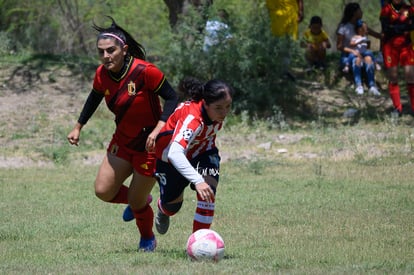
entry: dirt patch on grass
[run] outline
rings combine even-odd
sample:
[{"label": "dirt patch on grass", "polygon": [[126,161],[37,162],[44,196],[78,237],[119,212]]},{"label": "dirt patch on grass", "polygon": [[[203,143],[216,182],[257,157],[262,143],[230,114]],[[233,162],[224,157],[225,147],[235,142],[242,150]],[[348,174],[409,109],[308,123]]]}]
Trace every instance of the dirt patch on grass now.
[{"label": "dirt patch on grass", "polygon": [[[73,125],[91,87],[93,73],[88,75],[76,68],[71,69],[61,64],[44,68],[31,65],[12,64],[11,66],[3,66],[0,70],[0,120],[0,142],[2,146],[0,153],[0,168],[52,165],[54,161],[40,157],[39,150],[44,144],[51,144],[56,138],[56,132],[63,128]],[[392,106],[386,91],[382,91],[382,97],[373,97],[368,95],[360,96],[355,95],[347,80],[334,74],[316,73],[310,75],[300,71],[296,71],[297,78],[296,83],[298,99],[302,106],[297,106],[297,111],[309,114],[310,121],[296,121],[294,111],[288,112],[285,118],[288,124],[298,127],[308,127],[310,123],[348,124],[357,123],[360,118],[377,120],[379,116],[384,116]],[[266,146],[278,146],[275,150],[279,154],[285,154],[284,145],[300,141],[304,136],[288,133],[277,137],[271,137],[258,144],[256,137],[250,138],[245,136],[240,140],[245,148],[253,148],[249,150],[243,150],[243,158],[249,159],[260,150],[266,150]],[[84,153],[82,159],[84,165],[94,165],[101,162],[102,154],[92,153],[88,155]],[[234,144],[234,137],[224,137],[219,142],[226,147]],[[296,153],[296,157],[310,158],[317,157],[312,152]],[[222,151],[224,161],[237,158],[230,152]],[[356,110],[351,116],[347,117],[346,112],[350,110]],[[407,99],[403,94],[402,98],[406,103]]]}]

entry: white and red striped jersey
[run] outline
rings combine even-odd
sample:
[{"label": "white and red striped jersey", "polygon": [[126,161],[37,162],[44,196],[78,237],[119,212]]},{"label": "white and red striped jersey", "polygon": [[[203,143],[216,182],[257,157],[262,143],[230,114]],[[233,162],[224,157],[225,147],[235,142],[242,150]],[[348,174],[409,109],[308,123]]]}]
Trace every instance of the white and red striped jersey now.
[{"label": "white and red striped jersey", "polygon": [[168,151],[172,143],[175,142],[179,144],[183,147],[186,157],[190,160],[204,152],[215,148],[215,141],[217,132],[222,128],[222,122],[214,122],[209,119],[203,107],[202,102],[187,101],[180,104],[169,118],[159,134],[156,146],[157,158],[161,159],[166,162],[168,162]]}]

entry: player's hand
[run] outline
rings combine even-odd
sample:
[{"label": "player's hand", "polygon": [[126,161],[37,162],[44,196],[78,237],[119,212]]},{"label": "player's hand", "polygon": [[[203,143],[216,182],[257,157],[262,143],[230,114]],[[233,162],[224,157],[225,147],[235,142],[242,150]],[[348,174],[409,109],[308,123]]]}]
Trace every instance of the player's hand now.
[{"label": "player's hand", "polygon": [[67,138],[69,142],[71,145],[75,145],[78,146],[80,134],[80,131],[78,129],[74,129],[68,134]]},{"label": "player's hand", "polygon": [[157,134],[158,133],[154,133],[154,130],[148,137],[146,141],[146,143],[145,148],[147,152],[155,152],[155,141]]},{"label": "player's hand", "polygon": [[210,203],[214,201],[214,193],[210,186],[205,182],[201,183],[199,183],[195,185],[195,189],[202,199]]}]

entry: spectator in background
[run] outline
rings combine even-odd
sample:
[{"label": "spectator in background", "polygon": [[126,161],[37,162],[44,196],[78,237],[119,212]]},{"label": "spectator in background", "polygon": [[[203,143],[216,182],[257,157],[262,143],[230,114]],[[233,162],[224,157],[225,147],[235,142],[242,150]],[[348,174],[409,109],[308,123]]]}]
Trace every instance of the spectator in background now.
[{"label": "spectator in background", "polygon": [[[298,35],[298,27],[299,23],[303,21],[304,15],[304,11],[303,0],[266,0],[266,6],[268,11],[271,24],[271,28],[272,34],[276,37],[283,37],[292,39],[297,41]],[[284,76],[293,81],[296,80],[295,76],[288,70],[290,63],[291,58],[290,55],[290,51],[288,51],[281,65],[286,68]]]},{"label": "spectator in background", "polygon": [[203,49],[206,53],[211,47],[216,46],[223,42],[232,38],[232,36],[230,32],[230,28],[228,24],[229,15],[225,9],[220,9],[218,12],[218,18],[211,19],[206,22],[205,33]]},{"label": "spectator in background", "polygon": [[384,64],[389,82],[388,86],[389,92],[394,108],[393,114],[401,116],[403,110],[400,97],[399,74],[399,65],[403,70],[406,84],[411,103],[411,111],[414,115],[414,52],[412,42],[410,38],[410,33],[414,28],[414,11],[412,7],[406,4],[401,0],[392,0],[381,9],[380,18],[383,36],[382,51],[384,59]]},{"label": "spectator in background", "polygon": [[[375,61],[374,53],[370,50],[371,41],[369,39],[367,35],[368,35],[368,28],[366,22],[362,21],[363,20],[358,20],[357,23],[355,30],[356,34],[352,37],[350,44],[350,45],[356,52],[362,61],[363,62],[370,62],[371,59],[375,64],[377,70],[381,70],[381,67]],[[349,65],[347,64],[345,68]]]},{"label": "spectator in background", "polygon": [[266,5],[268,10],[271,23],[271,29],[274,36],[283,36],[287,35],[292,37],[295,41],[298,37],[298,24],[303,21],[304,15],[304,11],[303,0],[266,0]]},{"label": "spectator in background", "polygon": [[[362,95],[365,92],[362,84],[362,68],[365,68],[365,71],[369,88],[369,93],[375,95],[379,94],[375,84],[375,67],[372,58],[368,59],[363,62],[362,58],[358,54],[355,49],[352,48],[350,44],[352,37],[356,34],[355,30],[358,20],[362,20],[363,13],[359,4],[355,2],[351,2],[346,5],[343,14],[343,16],[339,24],[336,32],[337,36],[337,40],[336,45],[338,50],[341,51],[341,58],[340,62],[343,69],[348,63],[351,67],[356,87],[355,91],[358,95]],[[376,38],[381,36],[369,29],[368,29],[369,33],[375,35]]]},{"label": "spectator in background", "polygon": [[[413,50],[414,48],[414,30],[410,31],[410,36],[411,42],[413,46]],[[409,2],[411,7],[414,8],[414,0],[410,0]]]},{"label": "spectator in background", "polygon": [[302,38],[301,43],[301,47],[305,48],[305,57],[308,63],[312,67],[316,67],[321,69],[325,69],[326,65],[325,58],[326,60],[326,50],[331,47],[331,45],[328,34],[324,31],[321,17],[317,16],[313,16],[310,21],[309,27],[305,31]]}]

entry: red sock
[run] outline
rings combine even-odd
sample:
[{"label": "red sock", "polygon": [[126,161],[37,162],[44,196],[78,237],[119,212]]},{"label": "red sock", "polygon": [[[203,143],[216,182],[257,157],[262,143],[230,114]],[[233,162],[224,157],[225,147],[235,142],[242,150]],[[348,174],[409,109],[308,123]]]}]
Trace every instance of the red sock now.
[{"label": "red sock", "polygon": [[116,196],[110,201],[111,203],[124,204],[128,204],[128,192],[129,188],[127,186],[123,185],[121,185],[121,187],[118,192]]},{"label": "red sock", "polygon": [[133,211],[137,226],[142,238],[148,239],[153,237],[154,235],[153,231],[152,231],[154,215],[152,208],[148,203],[145,207],[137,211]]},{"label": "red sock", "polygon": [[400,89],[398,84],[394,83],[389,83],[389,92],[391,99],[393,103],[394,108],[402,112],[402,107],[400,99]]},{"label": "red sock", "polygon": [[414,111],[414,84],[408,84],[407,87],[410,100],[411,106],[411,110]]},{"label": "red sock", "polygon": [[213,202],[209,203],[201,199],[201,197],[197,192],[197,206],[194,218],[193,225],[193,232],[194,232],[200,229],[209,229],[212,223],[214,215],[215,203],[213,199]]}]

